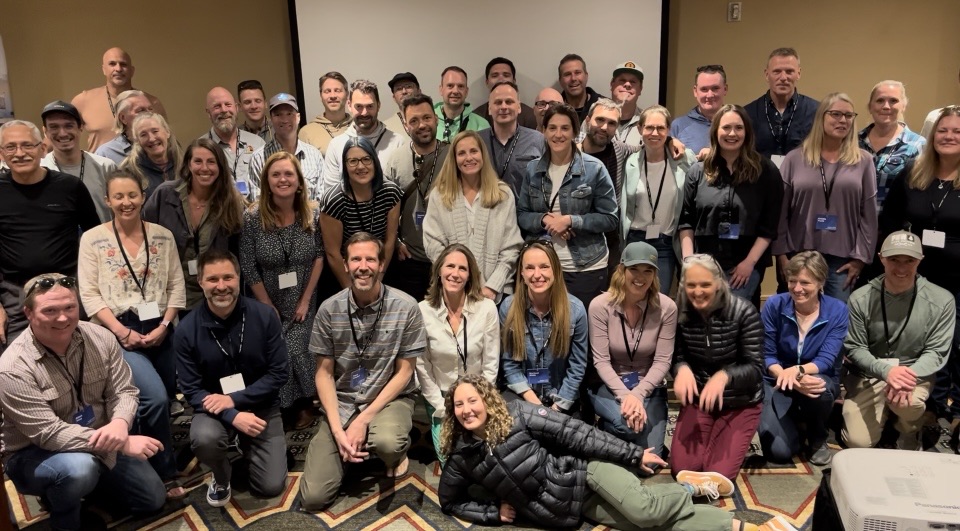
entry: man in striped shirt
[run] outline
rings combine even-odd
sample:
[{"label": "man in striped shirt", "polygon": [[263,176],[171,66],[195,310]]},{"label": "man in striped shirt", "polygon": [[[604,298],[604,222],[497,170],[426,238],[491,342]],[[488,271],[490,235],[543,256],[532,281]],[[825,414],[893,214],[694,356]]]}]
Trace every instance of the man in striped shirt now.
[{"label": "man in striped shirt", "polygon": [[346,268],[351,279],[351,286],[325,301],[317,313],[309,350],[318,356],[317,387],[323,412],[317,434],[309,446],[300,488],[304,507],[309,510],[322,510],[334,502],[344,476],[346,463],[361,462],[373,453],[387,466],[387,476],[398,478],[406,474],[409,463],[406,453],[409,448],[414,404],[413,394],[418,388],[413,375],[416,358],[424,352],[426,345],[422,316],[415,300],[399,290],[386,287],[380,281],[385,252],[382,242],[372,235],[362,232],[351,237],[346,244]]}]

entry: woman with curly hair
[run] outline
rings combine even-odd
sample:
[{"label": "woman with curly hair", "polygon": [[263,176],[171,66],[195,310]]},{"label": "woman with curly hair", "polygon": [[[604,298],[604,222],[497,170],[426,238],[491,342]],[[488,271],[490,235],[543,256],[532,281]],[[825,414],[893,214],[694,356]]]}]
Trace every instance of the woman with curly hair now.
[{"label": "woman with curly hair", "polygon": [[[758,528],[733,519],[731,513],[709,505],[693,505],[692,496],[717,497],[717,482],[725,480],[717,474],[713,479],[704,477],[692,483],[645,485],[635,474],[639,471],[651,473],[650,466],[666,464],[651,452],[550,409],[523,401],[505,402],[493,385],[478,375],[465,375],[452,384],[445,400],[445,415],[441,435],[441,450],[447,460],[439,484],[439,499],[442,511],[461,519],[485,525],[511,523],[519,517],[542,528],[576,528],[582,519],[619,529],[740,530]],[[496,500],[476,501],[467,492],[472,485],[480,485],[492,493]]]}]

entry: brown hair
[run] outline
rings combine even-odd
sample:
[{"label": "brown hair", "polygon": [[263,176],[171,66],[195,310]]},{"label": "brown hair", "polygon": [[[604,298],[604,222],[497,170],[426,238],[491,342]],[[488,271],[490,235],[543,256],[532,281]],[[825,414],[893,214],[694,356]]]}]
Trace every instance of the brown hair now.
[{"label": "brown hair", "polygon": [[514,420],[508,409],[505,401],[495,387],[480,375],[474,374],[466,374],[453,383],[450,387],[444,400],[444,415],[441,427],[440,442],[440,454],[448,458],[453,453],[455,442],[461,438],[465,430],[455,415],[454,396],[458,387],[465,384],[473,386],[484,402],[487,418],[484,428],[485,442],[490,449],[494,448],[505,440],[513,425]]},{"label": "brown hair", "polygon": [[296,218],[300,223],[301,228],[308,233],[312,233],[314,229],[313,202],[308,199],[306,182],[299,161],[295,155],[284,151],[279,151],[268,158],[260,174],[261,192],[259,203],[259,215],[262,226],[265,230],[274,230],[280,226],[281,219],[273,200],[273,194],[268,181],[269,171],[274,164],[285,160],[292,164],[297,177],[299,187],[295,196],[293,207]]},{"label": "brown hair", "polygon": [[444,248],[431,267],[430,283],[424,299],[434,308],[439,308],[443,302],[442,286],[440,281],[441,269],[447,257],[454,252],[460,252],[466,257],[468,268],[468,277],[464,289],[467,301],[472,302],[480,302],[484,297],[482,290],[483,282],[476,259],[468,247],[460,243],[453,243]]},{"label": "brown hair", "polygon": [[190,162],[197,148],[203,148],[213,154],[218,168],[218,175],[212,185],[212,194],[210,198],[208,215],[210,220],[229,234],[234,234],[241,231],[243,223],[242,213],[244,208],[244,201],[234,185],[234,179],[232,173],[222,149],[206,136],[193,140],[186,149],[179,174],[180,179],[186,183],[188,191],[192,190],[193,178],[190,168]]},{"label": "brown hair", "polygon": [[731,174],[734,186],[745,183],[753,183],[758,180],[762,169],[760,155],[755,148],[755,135],[751,121],[744,108],[738,105],[724,104],[713,117],[709,131],[710,149],[703,162],[704,174],[708,183],[713,184],[719,177],[720,166],[725,163],[720,153],[719,142],[717,138],[722,117],[728,113],[736,113],[741,119],[744,126],[744,140],[741,146]]},{"label": "brown hair", "polygon": [[513,298],[502,327],[503,331],[502,343],[503,348],[512,352],[512,358],[517,361],[526,360],[526,315],[529,304],[528,290],[522,275],[524,255],[531,250],[541,250],[547,255],[554,278],[551,288],[551,308],[552,324],[548,345],[555,358],[564,358],[569,355],[571,340],[570,328],[571,320],[570,302],[563,277],[563,272],[557,255],[551,244],[535,240],[527,243],[521,250],[517,263],[517,271]]}]

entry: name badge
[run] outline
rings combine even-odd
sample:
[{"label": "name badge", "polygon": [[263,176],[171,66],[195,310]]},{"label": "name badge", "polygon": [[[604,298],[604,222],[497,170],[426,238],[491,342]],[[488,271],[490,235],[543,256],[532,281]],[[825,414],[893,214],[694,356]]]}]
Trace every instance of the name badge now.
[{"label": "name badge", "polygon": [[145,302],[137,305],[137,313],[140,320],[145,321],[160,318],[161,316],[160,310],[157,302],[153,301],[154,302]]},{"label": "name badge", "polygon": [[937,248],[945,248],[945,232],[925,229],[922,233],[922,245]]},{"label": "name badge", "polygon": [[297,273],[295,271],[282,274],[278,275],[279,288],[280,290],[291,288],[297,286]]},{"label": "name badge", "polygon": [[648,240],[658,239],[661,233],[659,225],[649,225],[646,229],[645,235],[645,239]]},{"label": "name badge", "polygon": [[549,369],[545,368],[541,368],[539,369],[533,369],[527,371],[527,380],[529,385],[537,385],[548,384],[550,377],[549,373]]},{"label": "name badge", "polygon": [[74,413],[73,419],[74,423],[83,427],[91,427],[95,421],[95,415],[92,406],[88,405],[84,405],[80,410]]},{"label": "name badge", "polygon": [[228,394],[245,390],[245,385],[242,374],[237,373],[232,375],[221,378],[220,381],[221,387],[223,394]]},{"label": "name badge", "polygon": [[777,168],[780,169],[784,161],[785,157],[784,155],[772,155],[770,160],[774,163]]},{"label": "name badge", "polygon": [[740,224],[738,223],[721,222],[718,226],[718,235],[719,239],[735,240],[739,239],[740,231]]},{"label": "name badge", "polygon": [[198,262],[195,258],[195,260],[191,260],[187,262],[188,274],[195,276],[198,274]]},{"label": "name badge", "polygon": [[630,390],[634,389],[639,383],[640,378],[638,372],[634,371],[624,375],[620,376],[621,381],[623,382],[626,387]]},{"label": "name badge", "polygon": [[422,227],[425,216],[425,212],[415,212],[415,223],[417,227]]},{"label": "name badge", "polygon": [[238,191],[241,195],[245,196],[249,194],[249,187],[247,181],[236,181],[235,185]]},{"label": "name badge", "polygon": [[836,215],[822,214],[816,215],[815,229],[819,231],[837,231],[838,219]]},{"label": "name badge", "polygon": [[352,389],[358,389],[364,384],[367,377],[367,372],[365,368],[361,367],[352,372],[350,376],[350,384]]}]

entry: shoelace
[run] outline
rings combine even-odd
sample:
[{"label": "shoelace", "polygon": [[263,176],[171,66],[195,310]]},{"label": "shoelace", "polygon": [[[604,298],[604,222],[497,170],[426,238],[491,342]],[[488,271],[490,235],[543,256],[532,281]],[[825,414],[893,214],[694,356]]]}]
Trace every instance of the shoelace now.
[{"label": "shoelace", "polygon": [[712,481],[704,481],[698,485],[699,490],[701,495],[708,497],[711,500],[716,500],[720,498],[719,489],[719,483]]}]

